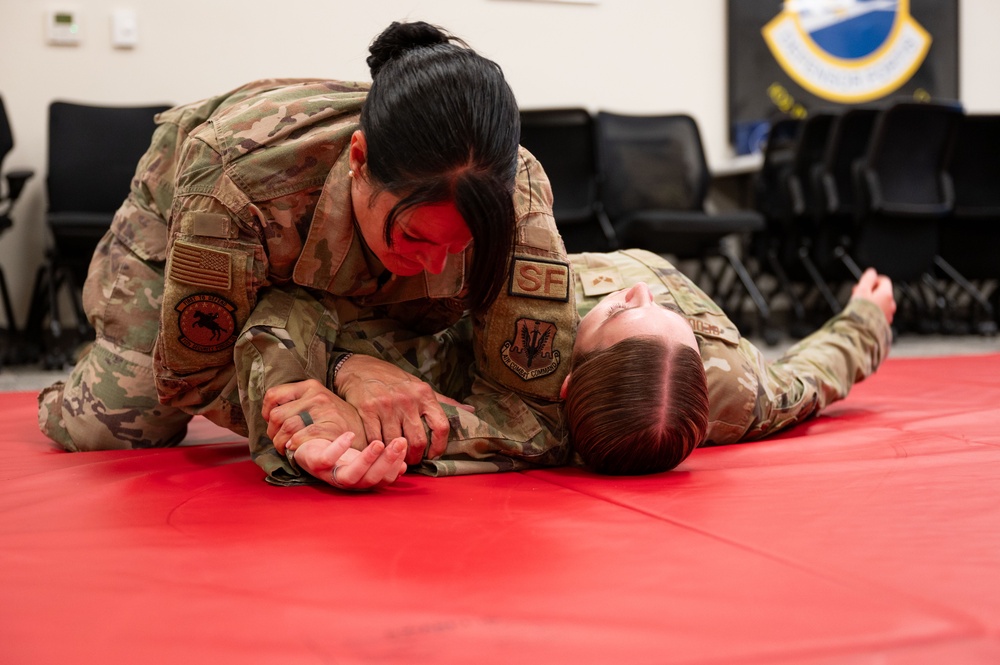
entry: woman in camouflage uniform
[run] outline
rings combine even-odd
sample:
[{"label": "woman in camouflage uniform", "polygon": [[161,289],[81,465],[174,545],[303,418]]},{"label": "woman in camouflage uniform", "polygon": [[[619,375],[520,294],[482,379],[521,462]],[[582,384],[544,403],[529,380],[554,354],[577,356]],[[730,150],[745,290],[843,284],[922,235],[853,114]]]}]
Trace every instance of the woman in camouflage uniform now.
[{"label": "woman in camouflage uniform", "polygon": [[[40,429],[70,451],[176,445],[196,413],[249,438],[253,457],[275,484],[292,484],[309,480],[295,462],[275,452],[261,408],[264,392],[271,386],[313,380],[329,393],[337,372],[360,379],[329,399],[337,406],[314,416],[305,408],[283,424],[287,432],[322,426],[356,434],[363,456],[345,452],[358,466],[401,470],[406,462],[439,455],[453,429],[433,390],[386,363],[345,353],[339,331],[353,321],[393,320],[399,328],[431,333],[446,328],[472,309],[477,393],[484,396],[471,429],[506,442],[510,459],[566,458],[558,426],[557,401],[576,317],[565,252],[551,216],[551,191],[539,163],[519,146],[519,109],[499,67],[432,25],[393,23],[371,46],[372,84],[306,80],[265,80],[161,114],[151,147],[139,164],[129,195],[96,252],[84,290],[85,305],[98,337],[68,377],[40,393]],[[517,341],[529,326],[546,330],[545,339],[526,351]],[[333,466],[316,472],[330,483]]]},{"label": "woman in camouflage uniform", "polygon": [[852,298],[844,310],[775,361],[767,361],[755,346],[743,337],[715,303],[690,280],[663,258],[637,249],[611,254],[588,254],[570,257],[578,283],[578,307],[583,317],[578,329],[570,369],[561,393],[566,400],[565,415],[574,449],[588,467],[603,473],[629,474],[665,471],[676,466],[698,445],[719,445],[759,439],[814,416],[831,403],[845,397],[854,383],[872,374],[889,352],[895,303],[890,280],[868,269],[852,292]]}]

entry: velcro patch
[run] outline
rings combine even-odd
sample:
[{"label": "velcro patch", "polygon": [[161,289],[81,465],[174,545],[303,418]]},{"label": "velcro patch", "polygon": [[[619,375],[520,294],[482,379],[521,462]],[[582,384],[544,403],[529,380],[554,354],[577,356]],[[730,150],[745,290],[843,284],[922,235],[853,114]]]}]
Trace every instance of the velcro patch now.
[{"label": "velcro patch", "polygon": [[228,215],[211,213],[194,213],[192,221],[192,231],[193,235],[221,238],[227,238],[230,234],[231,221]]},{"label": "velcro patch", "polygon": [[178,240],[174,245],[171,258],[170,277],[179,282],[225,291],[229,290],[231,286],[231,256],[226,252],[216,250],[201,246],[189,244]]},{"label": "velcro patch", "polygon": [[698,318],[687,316],[686,319],[694,332],[704,337],[710,337],[726,341],[732,344],[739,344],[739,334],[735,329],[730,327],[724,328],[720,326]]},{"label": "velcro patch", "polygon": [[624,281],[617,269],[612,267],[603,267],[578,272],[585,296],[602,296],[620,290],[624,288]]},{"label": "velcro patch", "polygon": [[570,272],[569,265],[562,262],[542,260],[533,258],[515,257],[512,268],[508,289],[508,293],[512,296],[567,302],[569,298],[570,280]]}]

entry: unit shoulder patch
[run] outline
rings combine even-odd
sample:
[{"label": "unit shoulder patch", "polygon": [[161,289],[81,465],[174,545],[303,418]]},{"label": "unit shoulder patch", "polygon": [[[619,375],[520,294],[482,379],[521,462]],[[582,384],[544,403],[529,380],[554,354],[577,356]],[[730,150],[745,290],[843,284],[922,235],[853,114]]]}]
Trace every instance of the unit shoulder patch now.
[{"label": "unit shoulder patch", "polygon": [[235,316],[236,306],[227,300],[214,294],[193,294],[183,299],[175,306],[178,316],[179,342],[188,348],[201,353],[209,353],[223,350],[233,345],[237,336]]},{"label": "unit shoulder patch", "polygon": [[551,322],[525,318],[520,318],[515,323],[512,339],[504,342],[500,350],[501,359],[509,369],[526,381],[546,376],[556,371],[560,363],[561,353],[553,346],[558,329],[556,325]]}]

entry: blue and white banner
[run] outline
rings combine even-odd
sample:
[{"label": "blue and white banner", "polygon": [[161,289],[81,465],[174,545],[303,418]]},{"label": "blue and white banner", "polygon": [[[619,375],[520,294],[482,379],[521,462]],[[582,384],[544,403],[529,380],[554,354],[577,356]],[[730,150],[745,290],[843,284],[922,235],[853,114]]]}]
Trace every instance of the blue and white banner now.
[{"label": "blue and white banner", "polygon": [[957,99],[957,0],[733,0],[729,0],[730,112],[734,146],[738,154],[755,152],[771,121],[783,116],[804,117],[810,109],[875,103],[902,96],[921,99],[940,98]]}]

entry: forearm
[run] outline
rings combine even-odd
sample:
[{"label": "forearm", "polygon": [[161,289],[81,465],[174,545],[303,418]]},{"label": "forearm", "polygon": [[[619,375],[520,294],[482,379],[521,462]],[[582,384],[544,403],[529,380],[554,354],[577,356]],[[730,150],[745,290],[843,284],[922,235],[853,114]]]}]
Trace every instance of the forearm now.
[{"label": "forearm", "polygon": [[761,379],[762,389],[754,424],[745,438],[757,438],[792,425],[820,412],[832,403],[844,398],[855,384],[874,373],[888,354],[891,343],[891,329],[882,311],[869,301],[854,298],[841,313],[831,319],[818,330],[792,347],[779,360],[765,365],[765,371]]},{"label": "forearm", "polygon": [[326,384],[329,364],[336,333],[336,323],[320,303],[298,288],[288,290],[272,288],[263,292],[235,347],[234,358],[240,401],[246,422],[251,453],[253,460],[267,472],[269,481],[278,484],[295,484],[311,481],[295,464],[275,450],[273,442],[267,435],[268,425],[262,414],[264,395],[269,388],[314,379]]}]

